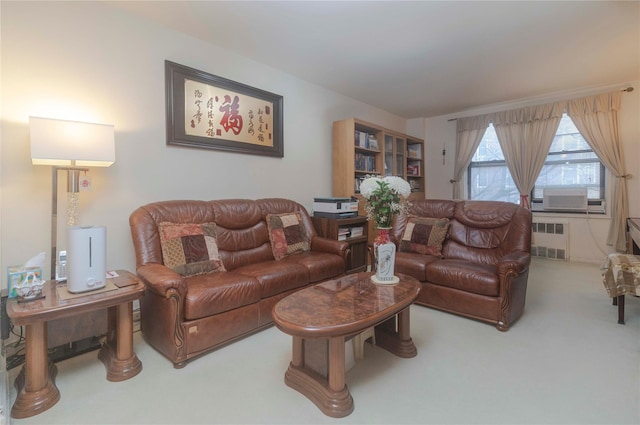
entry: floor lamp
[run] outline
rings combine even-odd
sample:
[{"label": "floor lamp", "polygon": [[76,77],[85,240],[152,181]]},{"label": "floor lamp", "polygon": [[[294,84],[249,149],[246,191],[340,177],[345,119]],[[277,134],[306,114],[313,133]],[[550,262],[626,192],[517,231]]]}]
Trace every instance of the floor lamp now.
[{"label": "floor lamp", "polygon": [[88,171],[88,167],[107,167],[115,162],[114,126],[110,125],[61,120],[37,117],[29,117],[32,165],[52,165],[52,196],[51,235],[51,279],[56,279],[57,229],[58,224],[57,213],[58,171],[67,171],[67,185],[68,198],[67,210],[68,216],[67,225],[77,225],[78,207],[78,193],[80,189],[80,172]]}]

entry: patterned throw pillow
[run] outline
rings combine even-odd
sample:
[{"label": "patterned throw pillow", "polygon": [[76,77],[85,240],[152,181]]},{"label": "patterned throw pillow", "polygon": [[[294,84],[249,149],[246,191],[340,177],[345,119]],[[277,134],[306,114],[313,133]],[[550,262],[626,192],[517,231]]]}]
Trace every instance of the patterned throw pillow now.
[{"label": "patterned throw pillow", "polygon": [[445,218],[440,219],[432,218],[425,218],[410,216],[400,244],[400,252],[413,252],[430,255],[441,256],[442,246],[448,230],[449,224],[449,219]]},{"label": "patterned throw pillow", "polygon": [[164,265],[172,269],[183,276],[192,276],[211,272],[226,271],[219,255],[216,238],[216,223],[205,223],[201,224],[161,222],[159,226],[160,238]]},{"label": "patterned throw pillow", "polygon": [[266,218],[273,255],[276,260],[280,260],[288,255],[300,252],[310,251],[310,243],[309,238],[302,223],[301,214],[297,213],[273,214],[268,214]]}]

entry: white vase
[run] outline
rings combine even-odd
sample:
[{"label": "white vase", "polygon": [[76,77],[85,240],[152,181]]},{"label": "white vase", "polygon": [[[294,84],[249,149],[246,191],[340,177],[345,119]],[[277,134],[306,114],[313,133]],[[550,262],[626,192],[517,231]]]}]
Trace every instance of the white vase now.
[{"label": "white vase", "polygon": [[399,280],[394,274],[396,247],[389,239],[388,233],[390,229],[378,228],[379,236],[374,244],[376,267],[376,272],[372,279],[373,282],[379,284],[393,284],[398,282]]}]

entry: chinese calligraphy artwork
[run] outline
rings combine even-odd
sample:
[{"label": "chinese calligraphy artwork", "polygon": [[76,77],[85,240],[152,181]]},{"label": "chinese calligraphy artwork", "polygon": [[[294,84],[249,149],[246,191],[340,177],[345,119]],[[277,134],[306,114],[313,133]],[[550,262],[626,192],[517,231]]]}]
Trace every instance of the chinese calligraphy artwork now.
[{"label": "chinese calligraphy artwork", "polygon": [[231,151],[252,154],[283,157],[282,116],[282,96],[254,88],[219,77],[166,61],[167,119],[167,144]]},{"label": "chinese calligraphy artwork", "polygon": [[222,138],[239,142],[273,147],[273,127],[272,102],[243,95],[209,85],[190,80],[185,80],[185,134],[213,138]]}]

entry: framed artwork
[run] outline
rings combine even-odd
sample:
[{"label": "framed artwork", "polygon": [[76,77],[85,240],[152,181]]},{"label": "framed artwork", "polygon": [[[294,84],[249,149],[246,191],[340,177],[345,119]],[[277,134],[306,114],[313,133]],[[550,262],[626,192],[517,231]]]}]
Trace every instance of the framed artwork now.
[{"label": "framed artwork", "polygon": [[173,145],[277,157],[284,157],[283,137],[282,96],[252,87],[165,60],[167,132],[167,145]]}]

